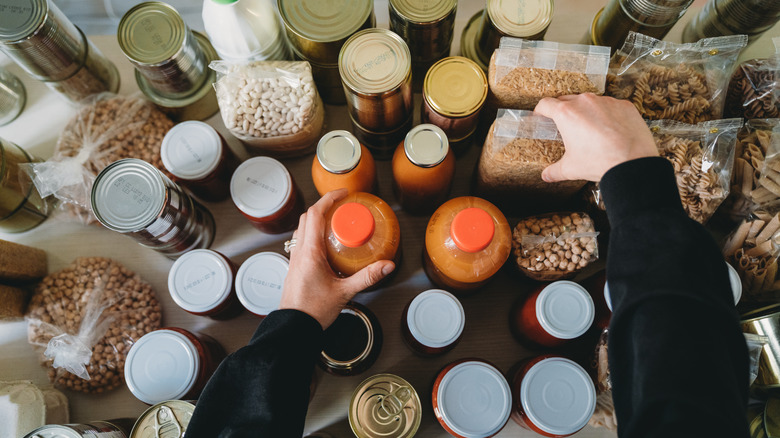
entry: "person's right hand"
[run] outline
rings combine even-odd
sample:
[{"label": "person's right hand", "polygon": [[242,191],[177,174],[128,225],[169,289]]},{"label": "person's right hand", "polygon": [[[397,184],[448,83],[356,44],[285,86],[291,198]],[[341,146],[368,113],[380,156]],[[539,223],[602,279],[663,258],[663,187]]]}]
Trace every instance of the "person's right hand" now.
[{"label": "person's right hand", "polygon": [[598,182],[607,171],[618,164],[638,158],[658,156],[658,151],[649,129],[637,110],[630,101],[622,100],[587,93],[556,98],[544,98],[537,105],[533,112],[552,119],[556,124],[565,146],[565,153],[561,160],[549,166],[543,171],[542,179],[547,182],[554,182],[566,180],[586,180]]}]

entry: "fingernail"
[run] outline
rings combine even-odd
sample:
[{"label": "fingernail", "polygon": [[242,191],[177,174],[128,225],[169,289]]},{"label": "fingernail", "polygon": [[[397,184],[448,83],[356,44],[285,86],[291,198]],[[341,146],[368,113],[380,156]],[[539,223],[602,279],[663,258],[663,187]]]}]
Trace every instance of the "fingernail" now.
[{"label": "fingernail", "polygon": [[388,275],[393,271],[394,267],[394,265],[389,263],[382,268],[382,274],[386,276],[387,275]]},{"label": "fingernail", "polygon": [[550,182],[548,178],[547,172],[545,171],[544,170],[541,176],[542,180],[546,182]]}]

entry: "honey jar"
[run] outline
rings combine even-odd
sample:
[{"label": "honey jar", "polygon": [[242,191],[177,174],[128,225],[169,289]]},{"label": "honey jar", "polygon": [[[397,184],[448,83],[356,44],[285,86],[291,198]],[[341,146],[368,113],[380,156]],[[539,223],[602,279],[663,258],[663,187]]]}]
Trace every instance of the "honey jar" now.
[{"label": "honey jar", "polygon": [[376,316],[366,307],[356,302],[350,302],[345,307],[335,321],[324,333],[324,346],[319,359],[320,366],[331,374],[341,376],[350,376],[359,374],[370,368],[378,358],[383,341],[382,329]]},{"label": "honey jar", "polygon": [[360,143],[356,137],[347,131],[337,130],[326,133],[320,140],[317,146],[316,155],[312,163],[312,179],[320,197],[331,191],[342,188],[347,189],[349,193],[360,192],[373,192],[376,182],[376,166],[373,157],[368,149]]},{"label": "honey jar", "polygon": [[417,295],[405,308],[401,320],[403,338],[413,351],[424,356],[431,356],[443,354],[453,349],[461,338],[465,324],[465,313],[462,305],[456,297],[447,291],[436,289],[431,289]]},{"label": "honey jar", "polygon": [[411,384],[401,377],[391,374],[379,374],[364,380],[355,390],[351,398],[349,410],[349,423],[357,438],[412,438],[418,430],[422,416],[422,409],[420,400],[417,392]]},{"label": "honey jar", "polygon": [[257,316],[264,317],[273,311],[278,309],[281,301],[283,285],[289,269],[289,260],[282,255],[272,252],[261,252],[252,256],[241,265],[236,276],[236,289],[239,301],[245,308]]},{"label": "honey jar", "polygon": [[228,258],[218,252],[205,249],[188,251],[174,263],[169,272],[168,281],[168,288],[174,302],[181,308],[191,314],[210,317],[216,319],[228,319],[238,315],[242,309],[235,292],[234,281],[237,268]]}]

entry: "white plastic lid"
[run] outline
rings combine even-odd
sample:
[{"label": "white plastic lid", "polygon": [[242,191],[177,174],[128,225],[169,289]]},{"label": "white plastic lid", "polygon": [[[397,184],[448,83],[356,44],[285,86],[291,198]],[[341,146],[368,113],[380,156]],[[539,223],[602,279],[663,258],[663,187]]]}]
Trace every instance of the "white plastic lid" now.
[{"label": "white plastic lid", "polygon": [[459,300],[449,292],[438,289],[432,289],[421,293],[415,297],[409,305],[406,321],[408,328],[414,339],[424,346],[432,348],[443,348],[453,343],[459,338],[463,331],[465,323],[465,312]]},{"label": "white plastic lid", "polygon": [[586,425],[594,412],[596,404],[596,394],[594,384],[585,370],[579,365],[568,359],[557,357],[542,360],[530,368],[521,381],[520,396],[523,411],[531,422],[544,432],[554,435],[568,435],[577,432]]},{"label": "white plastic lid", "polygon": [[228,261],[214,251],[206,249],[197,249],[186,253],[176,260],[169,272],[168,281],[168,287],[172,298],[177,305],[187,311],[197,313],[205,313],[215,308],[227,299],[233,287],[233,275]]},{"label": "white plastic lid", "polygon": [[570,281],[556,281],[545,287],[539,295],[536,302],[536,314],[542,328],[551,335],[559,339],[574,339],[584,334],[594,321],[595,313],[595,307],[592,299],[586,290],[578,284]]},{"label": "white plastic lid", "polygon": [[281,162],[269,157],[255,157],[245,161],[237,168],[232,177],[230,189],[232,198],[235,204],[241,211],[250,216],[260,218],[271,216],[283,207],[291,195],[292,191],[292,179],[289,172]]},{"label": "white plastic lid", "polygon": [[176,125],[167,132],[163,139],[160,152],[163,165],[172,175],[185,180],[198,180],[204,178],[214,171],[218,165],[222,154],[222,141],[217,131],[207,124],[199,121],[186,121]]},{"label": "white plastic lid", "polygon": [[728,268],[730,285],[733,293],[735,306],[739,303],[742,295],[742,285],[741,280],[738,273],[734,267],[730,263],[726,262]]},{"label": "white plastic lid", "polygon": [[183,334],[171,330],[161,329],[146,334],[132,346],[127,356],[124,369],[126,383],[131,392],[140,400],[145,403],[151,405],[168,400],[176,400],[185,396],[196,383],[200,365],[200,360],[196,346]]},{"label": "white plastic lid", "polygon": [[279,254],[271,252],[262,252],[252,256],[243,263],[238,271],[236,279],[236,290],[239,300],[244,307],[256,315],[264,316],[279,308],[284,282],[289,269],[289,259]]},{"label": "white plastic lid", "polygon": [[508,420],[511,413],[512,404],[510,387],[502,373],[494,367],[482,361],[469,361],[457,365],[448,371],[440,382],[437,393],[439,413],[443,421],[457,434],[465,438],[476,438],[492,436],[500,431]]},{"label": "white plastic lid", "polygon": [[611,296],[608,285],[608,282],[605,281],[604,290],[604,298],[607,306],[612,313],[613,310],[611,299]]}]

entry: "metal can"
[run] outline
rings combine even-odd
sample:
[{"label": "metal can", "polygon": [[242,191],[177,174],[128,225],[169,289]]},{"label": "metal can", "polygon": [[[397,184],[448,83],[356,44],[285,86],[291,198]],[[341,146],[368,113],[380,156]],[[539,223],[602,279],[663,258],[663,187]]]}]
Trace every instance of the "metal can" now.
[{"label": "metal can", "polygon": [[422,411],[420,399],[414,387],[404,379],[396,375],[390,374],[379,374],[364,380],[355,390],[351,398],[348,417],[351,428],[357,438],[411,438],[417,433],[422,417]]},{"label": "metal can", "polygon": [[53,425],[46,425],[36,429],[24,436],[24,438],[92,438],[96,437],[105,438],[126,438],[130,436],[130,432],[133,423],[131,419],[115,419],[117,420],[99,421],[93,421],[89,423],[79,424]]},{"label": "metal can", "polygon": [[775,389],[780,388],[780,304],[775,304],[770,306],[764,307],[741,315],[741,325],[743,332],[748,333],[765,336],[768,338],[768,343],[764,345],[762,353],[759,360],[758,375],[754,383],[755,386],[761,389]]},{"label": "metal can", "polygon": [[2,68],[0,68],[0,126],[3,126],[15,120],[22,111],[26,103],[26,90],[19,78]]},{"label": "metal can", "polygon": [[168,288],[174,302],[181,308],[191,314],[211,317],[215,319],[228,319],[238,315],[242,309],[237,297],[234,284],[237,268],[227,257],[215,251],[204,249],[188,251],[177,260],[170,269],[168,277]]},{"label": "metal can", "polygon": [[590,37],[591,43],[595,45],[610,46],[613,52],[621,47],[629,32],[633,31],[659,39],[663,38],[687,10],[693,0],[673,0],[661,2],[654,0],[610,0],[596,15],[591,26]]},{"label": "metal can", "polygon": [[683,42],[694,42],[704,38],[728,35],[746,34],[750,44],[771,28],[780,20],[780,3],[771,1],[751,0],[713,0],[708,2],[696,16],[688,23],[683,32]]},{"label": "metal can", "polygon": [[329,373],[340,376],[350,376],[359,374],[367,370],[374,364],[380,353],[383,340],[382,330],[379,322],[375,315],[366,307],[356,302],[350,302],[345,307],[332,325],[324,332],[324,346],[319,359],[319,365]]},{"label": "metal can", "polygon": [[406,307],[402,315],[401,323],[403,338],[412,350],[424,356],[431,356],[445,353],[453,349],[461,338],[465,325],[465,313],[462,305],[458,299],[449,292],[439,289],[432,289],[418,294]]},{"label": "metal can", "polygon": [[485,65],[488,65],[493,52],[499,45],[501,37],[506,36],[515,37],[533,40],[538,40],[543,38],[551,22],[553,14],[553,0],[488,0],[477,37],[477,54]]},{"label": "metal can", "polygon": [[193,402],[177,400],[169,400],[154,405],[147,409],[137,420],[128,438],[183,438],[194,411],[195,406]]},{"label": "metal can", "polygon": [[238,298],[242,306],[257,316],[264,317],[279,308],[284,283],[289,270],[289,260],[282,255],[272,252],[263,252],[253,255],[242,264],[237,273],[235,282]]},{"label": "metal can", "polygon": [[387,160],[391,159],[397,146],[405,137],[412,127],[414,115],[412,112],[406,121],[402,125],[395,129],[390,131],[382,132],[373,131],[365,128],[350,116],[352,131],[361,144],[365,145],[371,152],[374,158],[378,160]]},{"label": "metal can", "polygon": [[372,192],[376,184],[376,168],[374,159],[369,150],[359,142],[357,138],[346,130],[336,130],[327,133],[319,140],[315,157],[312,164],[312,179],[319,194],[323,196],[328,192],[341,188],[346,188],[350,193],[357,192]]},{"label": "metal can", "polygon": [[22,168],[25,164],[41,161],[30,155],[23,149],[15,144],[0,138],[0,231],[12,233],[26,231],[38,225],[48,217],[51,207],[46,199],[42,198],[38,191]]},{"label": "metal can", "polygon": [[177,185],[150,164],[138,159],[121,159],[107,166],[96,177],[91,194],[91,205],[96,218],[107,228],[129,236],[142,245],[155,250],[171,258],[176,258],[190,250],[209,247],[213,241],[215,233],[215,222],[210,211],[193,199]]},{"label": "metal can", "polygon": [[474,14],[468,21],[461,34],[461,40],[460,45],[461,55],[471,60],[481,68],[485,73],[488,70],[489,56],[487,61],[483,60],[484,56],[479,54],[478,38],[481,30],[483,17],[485,13],[484,9]]}]

